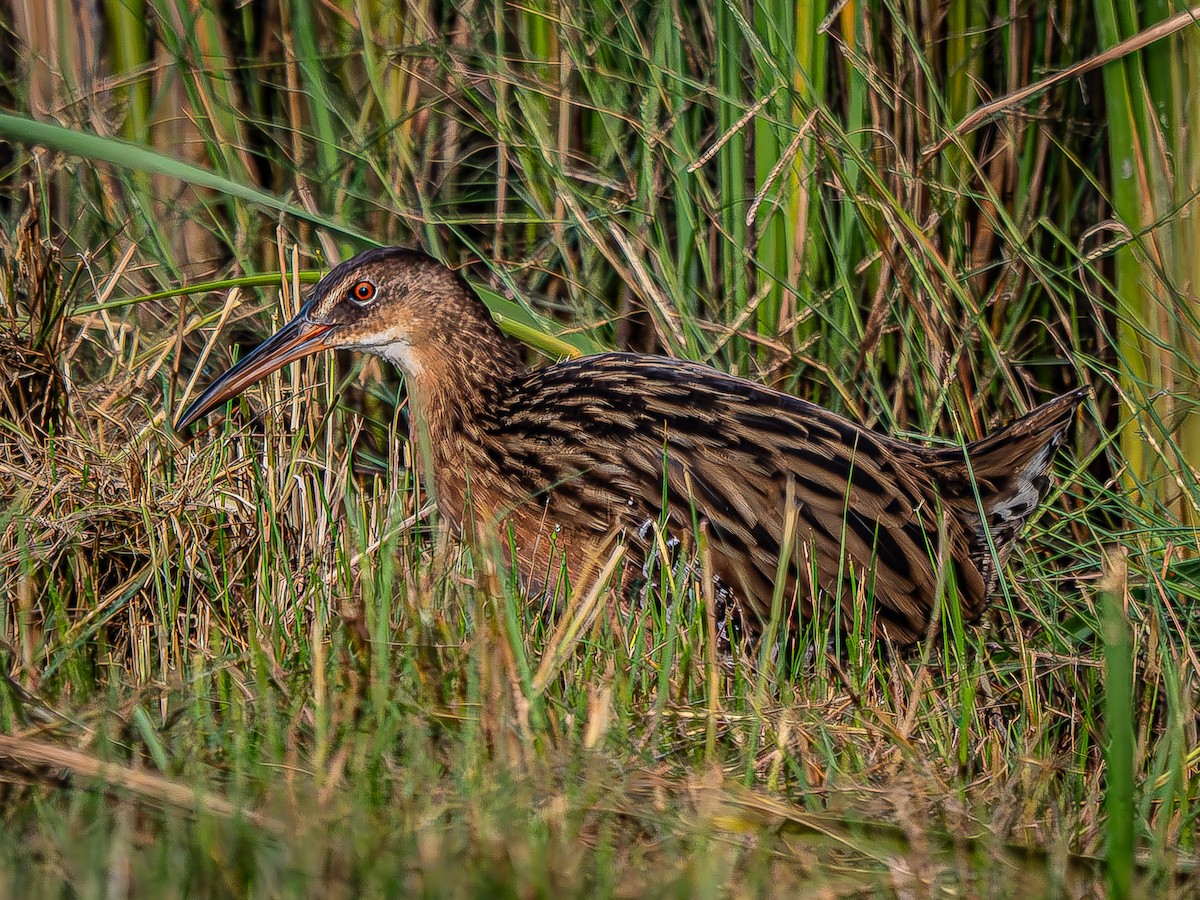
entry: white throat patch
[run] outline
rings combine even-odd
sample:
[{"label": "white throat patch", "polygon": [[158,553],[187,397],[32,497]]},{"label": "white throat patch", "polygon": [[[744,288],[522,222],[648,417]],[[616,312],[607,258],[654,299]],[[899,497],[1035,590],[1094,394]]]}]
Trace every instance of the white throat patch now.
[{"label": "white throat patch", "polygon": [[411,345],[406,341],[394,341],[389,343],[371,345],[370,350],[387,360],[400,369],[403,374],[409,377],[416,377],[420,375],[421,368]]},{"label": "white throat patch", "polygon": [[379,356],[395,365],[407,377],[418,377],[421,373],[422,369],[406,333],[398,328],[376,335],[372,341],[361,345],[361,349]]}]

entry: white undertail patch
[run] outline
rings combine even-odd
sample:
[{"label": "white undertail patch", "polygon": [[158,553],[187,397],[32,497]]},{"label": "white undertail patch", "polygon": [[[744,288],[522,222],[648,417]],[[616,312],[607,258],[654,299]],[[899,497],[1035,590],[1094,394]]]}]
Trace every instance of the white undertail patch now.
[{"label": "white undertail patch", "polygon": [[1045,444],[1027,464],[1011,476],[1011,480],[1007,488],[990,498],[984,505],[984,521],[979,524],[976,536],[981,548],[987,546],[987,535],[984,528],[989,532],[1002,560],[1007,556],[1007,551],[1029,517],[1038,508],[1047,487],[1047,472],[1054,454],[1063,439],[1060,433]]},{"label": "white undertail patch", "polygon": [[1023,521],[1033,512],[1040,500],[1040,491],[1036,481],[1044,475],[1048,467],[1054,449],[1058,442],[1056,441],[1043,447],[1031,461],[1015,476],[1013,489],[998,498],[998,502],[988,509],[989,517],[997,522]]}]

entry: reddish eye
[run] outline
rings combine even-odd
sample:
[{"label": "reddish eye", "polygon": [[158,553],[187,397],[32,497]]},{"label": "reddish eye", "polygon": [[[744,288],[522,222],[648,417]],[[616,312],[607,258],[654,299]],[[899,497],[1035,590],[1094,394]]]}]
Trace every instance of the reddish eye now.
[{"label": "reddish eye", "polygon": [[375,285],[368,281],[360,281],[352,288],[352,297],[357,301],[363,303],[370,301],[375,296],[376,290]]}]

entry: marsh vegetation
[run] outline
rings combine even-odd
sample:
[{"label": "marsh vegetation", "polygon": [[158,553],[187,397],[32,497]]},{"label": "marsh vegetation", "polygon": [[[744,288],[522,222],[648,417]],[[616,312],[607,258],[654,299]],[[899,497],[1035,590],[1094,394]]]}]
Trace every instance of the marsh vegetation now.
[{"label": "marsh vegetation", "polygon": [[[1189,24],[1138,49],[1118,44],[1177,13],[1168,3],[783,3],[346,3],[10,2],[0,5],[0,870],[1,894],[276,895],[932,895],[1195,895],[1198,695],[1200,255],[1200,30]],[[983,625],[962,625],[950,597],[939,626],[914,654],[812,622],[805,655],[719,664],[709,641],[694,593],[626,615],[580,602],[547,624],[482,560],[447,539],[406,464],[403,384],[380,363],[339,356],[291,367],[190,439],[169,427],[185,397],[294,312],[305,287],[332,263],[372,243],[417,245],[460,268],[533,357],[612,347],[687,356],[782,388],[894,435],[968,441],[1055,393],[1090,384],[1095,393],[1058,459],[1052,497],[1030,527]],[[1115,46],[1107,63],[1020,98],[1013,93]]]}]

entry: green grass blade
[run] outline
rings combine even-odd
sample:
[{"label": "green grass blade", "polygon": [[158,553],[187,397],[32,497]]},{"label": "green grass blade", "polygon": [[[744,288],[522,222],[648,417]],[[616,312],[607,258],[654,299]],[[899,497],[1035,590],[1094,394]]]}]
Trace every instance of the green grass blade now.
[{"label": "green grass blade", "polygon": [[128,171],[164,175],[192,185],[209,188],[222,194],[293,216],[365,245],[374,245],[374,241],[357,230],[326,217],[308,212],[302,208],[259,189],[235,182],[204,169],[167,156],[149,148],[113,138],[78,131],[12,113],[0,112],[0,136],[15,143],[39,146],[76,156],[94,162],[103,162]]}]

